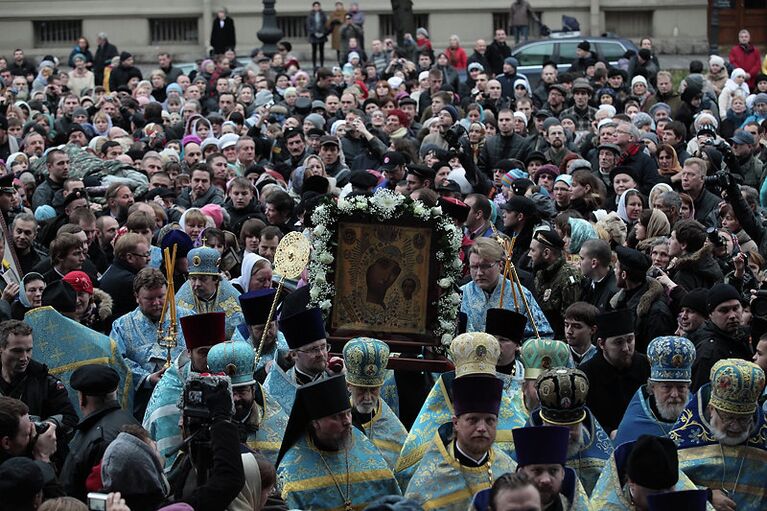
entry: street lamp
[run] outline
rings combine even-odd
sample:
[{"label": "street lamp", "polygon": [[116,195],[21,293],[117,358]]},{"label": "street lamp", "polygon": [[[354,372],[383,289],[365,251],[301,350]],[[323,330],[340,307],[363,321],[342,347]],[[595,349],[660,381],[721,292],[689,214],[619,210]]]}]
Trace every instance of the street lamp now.
[{"label": "street lamp", "polygon": [[277,48],[276,44],[283,38],[283,32],[278,26],[276,20],[276,12],[274,8],[276,0],[263,0],[263,19],[262,28],[257,33],[258,39],[263,43],[262,48],[262,52],[268,56],[272,56],[277,52]]}]

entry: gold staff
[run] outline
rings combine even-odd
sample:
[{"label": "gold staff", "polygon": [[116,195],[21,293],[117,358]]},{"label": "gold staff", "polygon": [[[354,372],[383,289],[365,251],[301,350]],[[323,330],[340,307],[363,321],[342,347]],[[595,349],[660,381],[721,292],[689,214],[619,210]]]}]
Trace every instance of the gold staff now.
[{"label": "gold staff", "polygon": [[[512,258],[513,251],[517,237],[515,235],[510,241],[499,236],[495,239],[503,248],[506,255],[506,262],[503,277],[503,283],[504,285],[508,274],[510,276],[511,288],[516,310],[519,310],[517,302],[516,292],[518,287],[519,293],[526,311],[527,315],[535,333],[536,338],[540,339],[540,335],[530,307],[522,290],[523,287],[520,280],[514,264]],[[500,308],[503,308],[503,285],[502,286]]]},{"label": "gold staff", "polygon": [[277,289],[266,321],[264,330],[257,349],[255,360],[255,365],[258,366],[262,351],[269,329],[269,325],[272,321],[285,279],[297,279],[301,274],[308,264],[310,252],[310,243],[304,235],[298,232],[289,232],[279,243],[274,256],[274,273],[280,276]]},{"label": "gold staff", "polygon": [[[164,249],[163,260],[165,266],[167,282],[167,288],[163,307],[158,326],[158,345],[167,350],[167,357],[165,365],[166,369],[170,367],[172,360],[171,350],[177,347],[177,315],[174,282],[173,277],[175,265],[177,247],[174,243],[172,253],[169,247]],[[163,328],[166,311],[169,313],[169,325],[166,333]]]}]

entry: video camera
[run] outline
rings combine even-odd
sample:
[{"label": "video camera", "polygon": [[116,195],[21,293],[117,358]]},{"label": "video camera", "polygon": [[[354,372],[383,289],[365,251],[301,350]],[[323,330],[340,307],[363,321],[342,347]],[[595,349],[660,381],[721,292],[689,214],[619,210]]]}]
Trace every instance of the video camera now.
[{"label": "video camera", "polygon": [[208,374],[191,374],[184,386],[181,405],[184,427],[188,435],[203,434],[203,430],[208,430],[214,419],[223,414],[230,418],[234,413],[231,382],[227,376],[216,376]]},{"label": "video camera", "polygon": [[456,123],[448,129],[445,132],[443,136],[448,144],[449,148],[459,152],[460,149],[460,141],[463,136],[467,134],[466,129],[460,124]]},{"label": "video camera", "polygon": [[740,184],[742,182],[742,178],[727,171],[719,171],[712,175],[704,177],[704,186],[720,192],[730,188],[736,184]]}]

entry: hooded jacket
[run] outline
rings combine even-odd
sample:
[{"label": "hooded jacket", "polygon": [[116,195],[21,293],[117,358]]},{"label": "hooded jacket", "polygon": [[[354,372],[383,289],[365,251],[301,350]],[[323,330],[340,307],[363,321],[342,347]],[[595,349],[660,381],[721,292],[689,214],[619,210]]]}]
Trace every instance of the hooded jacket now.
[{"label": "hooded jacket", "polygon": [[674,267],[674,271],[670,274],[670,278],[678,285],[682,286],[689,291],[699,288],[709,288],[723,279],[723,274],[719,266],[714,259],[712,255],[712,248],[706,245],[694,253],[678,257]]},{"label": "hooded jacket", "polygon": [[608,309],[610,310],[629,309],[635,311],[634,329],[635,335],[635,350],[640,353],[646,353],[649,342],[656,337],[673,334],[677,327],[676,320],[666,302],[662,285],[654,279],[646,278],[645,283],[633,290],[622,289],[610,299]]}]

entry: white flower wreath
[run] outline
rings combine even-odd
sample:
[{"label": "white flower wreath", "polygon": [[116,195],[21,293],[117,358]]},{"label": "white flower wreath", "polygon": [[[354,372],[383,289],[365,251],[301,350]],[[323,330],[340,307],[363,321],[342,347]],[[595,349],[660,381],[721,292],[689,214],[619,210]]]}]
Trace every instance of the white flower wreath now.
[{"label": "white flower wreath", "polygon": [[436,235],[432,245],[435,249],[439,272],[435,279],[440,289],[440,296],[436,301],[437,317],[430,329],[443,346],[448,347],[452,341],[460,297],[454,290],[460,277],[462,265],[459,258],[462,234],[449,217],[443,213],[440,207],[429,207],[420,201],[415,201],[386,189],[380,189],[372,196],[357,196],[347,199],[340,199],[336,202],[328,199],[315,209],[311,218],[313,225],[313,255],[309,264],[310,305],[320,307],[325,315],[329,315],[336,287],[327,279],[333,268],[338,223],[343,220],[405,221],[418,223],[432,228]]}]

